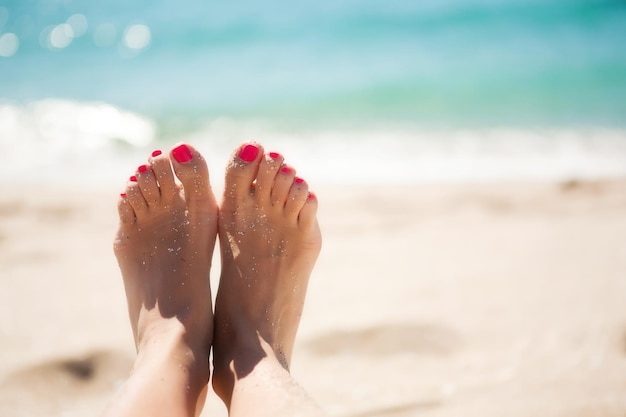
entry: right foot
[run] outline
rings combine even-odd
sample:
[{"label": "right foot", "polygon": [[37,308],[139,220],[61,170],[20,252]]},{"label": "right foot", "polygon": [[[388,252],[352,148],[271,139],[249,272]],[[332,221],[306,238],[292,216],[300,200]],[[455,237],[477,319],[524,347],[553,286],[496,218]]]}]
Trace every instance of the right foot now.
[{"label": "right foot", "polygon": [[222,271],[215,308],[214,359],[213,385],[216,393],[229,405],[235,382],[249,374],[261,360],[269,360],[288,371],[295,337],[301,315],[309,277],[321,247],[321,235],[316,218],[317,198],[309,192],[305,181],[295,176],[295,169],[284,164],[282,156],[273,152],[266,154],[258,144],[245,144],[238,149],[227,169],[224,195],[219,214],[219,230],[222,264]]},{"label": "right foot", "polygon": [[[212,254],[217,232],[217,205],[209,182],[208,169],[203,157],[192,146],[180,145],[173,149],[169,156],[155,150],[147,165],[140,166],[136,174],[132,176],[119,202],[120,225],[114,244],[115,253],[124,279],[130,318],[138,354],[126,394],[149,391],[153,397],[144,398],[152,407],[158,409],[161,401],[171,405],[180,404],[193,412],[203,400],[208,380],[208,356],[213,334],[213,320],[209,274]],[[140,403],[140,401],[118,401],[116,407]],[[143,415],[156,415],[152,411],[144,410]],[[174,182],[177,176],[183,186]]]}]

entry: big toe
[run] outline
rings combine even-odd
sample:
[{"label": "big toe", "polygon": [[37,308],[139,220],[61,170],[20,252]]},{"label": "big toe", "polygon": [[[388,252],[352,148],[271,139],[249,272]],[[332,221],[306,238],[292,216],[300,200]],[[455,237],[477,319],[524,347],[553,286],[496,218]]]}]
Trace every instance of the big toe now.
[{"label": "big toe", "polygon": [[247,143],[240,146],[235,152],[226,170],[225,183],[225,196],[231,198],[242,199],[250,195],[255,180],[257,175],[261,158],[263,154],[263,149],[259,144]]},{"label": "big toe", "polygon": [[206,207],[210,207],[211,203],[214,199],[210,184],[208,168],[207,164],[203,156],[194,148],[190,145],[186,144],[179,144],[170,151],[170,158],[174,172],[182,184],[186,201],[190,209]]}]

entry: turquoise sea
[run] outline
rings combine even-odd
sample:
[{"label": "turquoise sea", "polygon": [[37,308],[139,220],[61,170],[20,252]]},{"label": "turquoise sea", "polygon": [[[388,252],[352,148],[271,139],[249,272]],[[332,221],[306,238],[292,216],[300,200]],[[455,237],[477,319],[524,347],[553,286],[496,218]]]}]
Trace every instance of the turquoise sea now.
[{"label": "turquoise sea", "polygon": [[[240,140],[255,139],[286,152],[308,175],[324,181],[460,181],[512,179],[564,179],[626,175],[626,2],[622,0],[323,0],[294,2],[246,0],[236,2],[140,0],[0,0],[0,178],[34,181],[69,181],[77,171],[90,180],[114,181],[125,165],[150,148],[165,147],[179,139],[191,140],[220,162]],[[24,168],[19,161],[27,153],[40,169]]]}]

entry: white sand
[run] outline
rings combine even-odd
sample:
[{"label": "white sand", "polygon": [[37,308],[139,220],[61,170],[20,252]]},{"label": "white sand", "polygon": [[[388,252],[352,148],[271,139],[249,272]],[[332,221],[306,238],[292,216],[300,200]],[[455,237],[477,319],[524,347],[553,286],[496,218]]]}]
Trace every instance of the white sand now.
[{"label": "white sand", "polygon": [[[322,203],[320,217],[325,239],[321,257],[313,276],[293,363],[293,373],[331,415],[345,417],[408,416],[568,416],[626,416],[626,181],[590,183],[463,186],[328,187],[316,191]],[[24,189],[3,187],[0,198],[0,416],[97,416],[128,371],[134,354],[121,279],[110,247],[116,224],[116,191],[28,187]],[[213,394],[202,416],[225,416],[225,410]]]}]

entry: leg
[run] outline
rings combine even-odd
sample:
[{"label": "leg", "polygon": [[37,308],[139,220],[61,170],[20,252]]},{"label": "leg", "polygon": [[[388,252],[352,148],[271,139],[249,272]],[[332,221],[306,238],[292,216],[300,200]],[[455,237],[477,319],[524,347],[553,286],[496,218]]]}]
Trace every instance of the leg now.
[{"label": "leg", "polygon": [[222,272],[216,303],[215,322],[213,388],[226,404],[231,416],[274,416],[317,415],[323,414],[301,387],[294,381],[289,372],[292,350],[302,310],[309,277],[321,247],[321,236],[316,218],[317,200],[303,180],[295,176],[295,170],[284,164],[281,155],[274,153],[264,154],[261,146],[248,144],[238,149],[227,169],[224,195],[220,210],[219,222]]},{"label": "leg", "polygon": [[[217,231],[217,205],[210,187],[207,166],[202,156],[190,146],[180,145],[171,151],[170,158],[156,150],[147,165],[139,166],[136,176],[132,176],[119,203],[120,226],[114,242],[114,249],[124,280],[129,312],[137,350],[137,358],[130,377],[118,392],[105,413],[106,416],[193,416],[199,413],[206,396],[208,379],[208,353],[212,342],[213,322],[209,276],[210,264]],[[174,174],[181,180],[182,188],[175,182]]]}]

